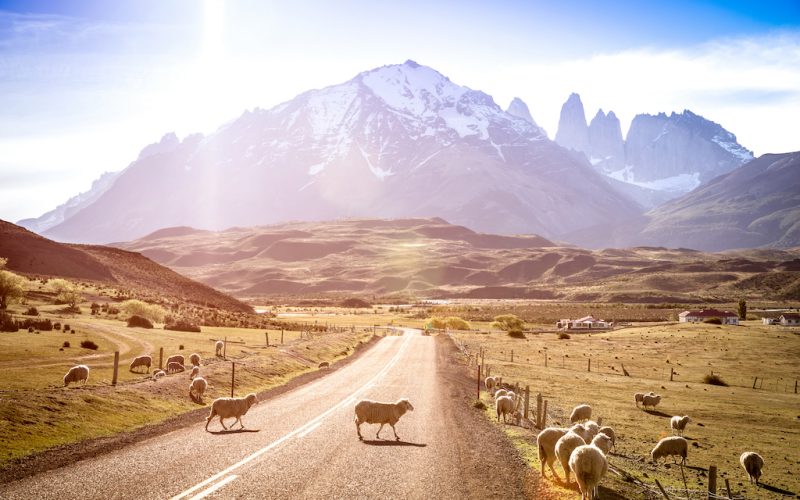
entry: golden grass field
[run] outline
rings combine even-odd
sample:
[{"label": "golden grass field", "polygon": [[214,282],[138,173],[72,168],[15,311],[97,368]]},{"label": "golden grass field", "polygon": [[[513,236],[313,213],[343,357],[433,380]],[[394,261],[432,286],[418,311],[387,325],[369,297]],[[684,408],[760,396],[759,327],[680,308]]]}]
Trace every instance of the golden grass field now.
[{"label": "golden grass field", "polygon": [[[718,486],[723,489],[727,477],[734,492],[749,498],[771,498],[800,491],[800,395],[794,393],[795,382],[800,375],[800,328],[770,327],[749,320],[743,326],[691,325],[684,324],[638,325],[606,333],[572,334],[570,339],[559,339],[555,333],[528,334],[524,340],[512,338],[504,333],[453,332],[452,336],[474,353],[482,347],[492,375],[501,375],[504,381],[530,386],[533,409],[537,392],[548,401],[548,425],[567,425],[572,407],[585,402],[593,406],[595,419],[602,416],[603,424],[614,427],[618,435],[617,451],[609,456],[611,464],[632,474],[641,482],[655,489],[654,477],[679,494],[684,487],[679,467],[650,463],[649,452],[659,439],[670,435],[669,416],[688,414],[692,420],[684,434],[691,444],[685,474],[689,491],[705,489],[708,465],[718,466]],[[762,488],[750,485],[737,459],[743,451],[757,451],[765,460]],[[534,469],[540,470],[533,432],[507,425],[507,431]],[[614,492],[624,497],[641,494],[644,490],[609,473],[601,483],[607,496]],[[664,396],[656,411],[644,411],[634,405],[633,394],[652,391]],[[556,498],[574,496],[574,491],[547,479],[546,495]],[[703,376],[713,371],[731,386],[715,386],[702,383]],[[755,375],[764,379],[762,389],[752,390]],[[483,392],[488,414],[493,412],[492,399]],[[674,381],[669,381],[670,367],[675,370]],[[631,377],[622,376],[623,362]],[[590,358],[592,371],[587,371]]]}]

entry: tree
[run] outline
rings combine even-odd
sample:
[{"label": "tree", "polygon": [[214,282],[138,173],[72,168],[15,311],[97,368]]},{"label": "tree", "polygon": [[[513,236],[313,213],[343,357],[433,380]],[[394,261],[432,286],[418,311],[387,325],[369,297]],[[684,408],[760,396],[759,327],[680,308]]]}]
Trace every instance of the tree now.
[{"label": "tree", "polygon": [[739,300],[738,305],[738,315],[740,320],[746,320],[747,318],[747,304],[746,302],[743,298]]},{"label": "tree", "polygon": [[[24,293],[24,287],[25,279],[13,273],[4,270],[0,270],[0,310],[5,310],[10,302],[22,297]],[[6,262],[2,262],[3,266]]]},{"label": "tree", "polygon": [[53,279],[48,282],[50,288],[55,292],[57,301],[61,303],[66,304],[71,308],[74,308],[81,299],[81,295],[73,284],[66,280],[62,279]]},{"label": "tree", "polygon": [[502,315],[499,315],[494,318],[494,321],[491,326],[508,332],[517,331],[521,332],[524,328],[524,321],[515,315],[511,314],[506,314]]}]

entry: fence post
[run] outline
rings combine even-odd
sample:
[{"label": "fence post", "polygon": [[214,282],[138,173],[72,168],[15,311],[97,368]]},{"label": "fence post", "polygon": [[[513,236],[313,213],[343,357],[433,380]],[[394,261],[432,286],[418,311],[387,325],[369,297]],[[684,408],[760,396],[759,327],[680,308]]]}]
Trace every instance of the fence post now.
[{"label": "fence post", "polygon": [[666,492],[663,487],[657,479],[655,479],[655,482],[657,486],[663,495],[666,500],[670,500],[668,499],[670,498]]},{"label": "fence post", "polygon": [[794,393],[797,394],[798,392],[798,382],[797,378],[795,382]]},{"label": "fence post", "polygon": [[236,362],[232,361],[232,366],[231,385],[231,397],[234,397],[235,374],[235,363]]},{"label": "fence post", "polygon": [[710,465],[708,473],[708,494],[707,498],[711,499],[716,496],[716,479],[717,467],[714,465]]},{"label": "fence post", "polygon": [[542,428],[541,424],[542,418],[541,420],[542,408],[543,402],[541,393],[537,393],[537,399],[536,422],[536,427],[540,429]]},{"label": "fence post", "polygon": [[480,396],[481,376],[481,367],[479,364],[477,367],[477,393],[476,400],[480,400]]},{"label": "fence post", "polygon": [[673,381],[674,369],[673,367],[670,367],[670,381]]},{"label": "fence post", "polygon": [[266,346],[269,347],[269,333],[267,330],[265,333],[265,338]]},{"label": "fence post", "polygon": [[756,388],[756,384],[758,379],[758,377],[754,377],[753,385],[752,388],[754,389]]},{"label": "fence post", "polygon": [[118,374],[119,352],[120,351],[115,351],[114,356],[113,374],[112,381],[112,385],[116,385],[117,384]]},{"label": "fence post", "polygon": [[163,347],[160,347],[159,356],[159,369],[163,369]]},{"label": "fence post", "polygon": [[546,426],[547,415],[548,401],[544,400],[543,404],[542,419],[542,427],[540,428],[544,429]]},{"label": "fence post", "polygon": [[[227,342],[227,338],[226,336],[224,340],[223,353],[223,359],[226,360],[226,354]],[[232,395],[231,397],[233,397]]]},{"label": "fence post", "polygon": [[284,330],[282,327],[281,332],[281,344],[285,343],[284,342]]},{"label": "fence post", "polygon": [[530,391],[529,386],[526,386],[525,390],[524,405],[524,418],[528,419],[529,413],[529,403]]},{"label": "fence post", "polygon": [[512,348],[511,353],[511,361],[513,364],[514,360],[514,352]]},{"label": "fence post", "polygon": [[729,479],[727,478],[725,478],[725,484],[728,498],[731,499],[733,498],[731,493]]},{"label": "fence post", "polygon": [[544,357],[544,366],[547,367],[548,365],[548,355],[546,351],[545,350]]},{"label": "fence post", "polygon": [[588,359],[588,364],[587,371],[590,372],[591,372],[591,358]]}]

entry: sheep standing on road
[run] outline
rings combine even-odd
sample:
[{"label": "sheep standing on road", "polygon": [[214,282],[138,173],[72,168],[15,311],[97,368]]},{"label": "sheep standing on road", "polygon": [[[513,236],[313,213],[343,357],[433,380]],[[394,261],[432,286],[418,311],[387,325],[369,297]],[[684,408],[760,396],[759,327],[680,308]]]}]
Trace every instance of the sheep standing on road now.
[{"label": "sheep standing on road", "polygon": [[189,387],[189,393],[190,399],[195,400],[200,403],[204,402],[203,401],[203,395],[207,387],[207,381],[202,377],[197,376],[191,383]]},{"label": "sheep standing on road", "polygon": [[498,423],[502,414],[503,417],[503,422],[506,423],[506,415],[513,416],[515,409],[514,401],[510,396],[506,395],[507,396],[502,396],[497,399],[495,404],[496,408],[496,412]]},{"label": "sheep standing on road", "polygon": [[230,428],[238,422],[243,430],[244,426],[241,418],[256,402],[256,396],[253,392],[242,398],[231,398],[225,397],[216,399],[212,404],[210,414],[207,418],[205,429],[207,432],[210,421],[217,415],[224,430],[228,430],[229,428],[224,425],[224,419],[229,418],[237,418]]},{"label": "sheep standing on road", "polygon": [[762,470],[764,465],[764,460],[760,455],[754,452],[744,452],[740,457],[740,463],[744,468],[748,475],[750,483],[759,484],[759,479],[762,474]]},{"label": "sheep standing on road", "polygon": [[143,355],[134,358],[131,362],[129,367],[129,371],[133,372],[135,368],[143,366],[147,368],[147,372],[148,374],[151,366],[152,360],[151,356],[147,355]]},{"label": "sheep standing on road", "polygon": [[577,447],[572,453],[569,459],[569,466],[575,477],[582,495],[582,499],[586,499],[591,500],[596,497],[599,483],[608,470],[608,463],[603,451],[593,443],[592,444],[584,445]]},{"label": "sheep standing on road", "polygon": [[570,422],[575,423],[591,419],[592,411],[592,407],[587,404],[582,404],[575,407],[572,412],[570,416]]},{"label": "sheep standing on road", "polygon": [[689,415],[682,416],[673,416],[670,420],[670,424],[673,434],[677,433],[678,436],[682,436],[687,424],[690,420]]},{"label": "sheep standing on road", "polygon": [[215,355],[218,357],[222,357],[223,355],[224,342],[221,340],[217,340],[215,344]]},{"label": "sheep standing on road", "polygon": [[553,462],[556,460],[555,447],[558,440],[568,432],[568,429],[549,427],[540,432],[537,436],[538,457],[541,465],[541,476],[545,478],[545,466],[547,465],[555,478],[560,480],[553,466]]},{"label": "sheep standing on road", "polygon": [[166,363],[168,367],[170,363],[177,363],[181,365],[185,365],[185,359],[183,355],[177,355],[173,355],[168,357],[168,358]]},{"label": "sheep standing on road", "polygon": [[167,373],[180,372],[184,371],[185,369],[184,365],[181,364],[177,362],[171,362],[167,364]]},{"label": "sheep standing on road", "polygon": [[573,451],[578,447],[586,444],[586,441],[579,435],[572,431],[570,431],[557,440],[555,447],[555,453],[556,457],[561,464],[565,474],[565,483],[569,483],[570,477],[569,459]]},{"label": "sheep standing on road", "polygon": [[88,366],[84,365],[76,365],[69,369],[63,378],[64,385],[65,387],[69,385],[69,383],[76,382],[74,383],[81,382],[85,384],[88,380],[90,370]]},{"label": "sheep standing on road", "polygon": [[190,363],[194,366],[199,366],[200,364],[201,358],[199,354],[195,353],[194,353],[189,356]]},{"label": "sheep standing on road", "polygon": [[660,403],[662,396],[650,393],[645,395],[642,402],[645,409],[649,406],[654,408]]},{"label": "sheep standing on road", "polygon": [[682,457],[681,464],[685,466],[688,450],[688,441],[682,437],[673,436],[661,439],[651,452],[651,457],[654,462],[657,462],[659,458],[669,456],[678,457],[676,456]]},{"label": "sheep standing on road", "polygon": [[394,403],[379,402],[368,400],[362,400],[355,405],[355,422],[357,429],[359,440],[364,440],[360,432],[360,425],[364,423],[373,424],[381,424],[379,428],[375,438],[380,439],[379,434],[385,424],[389,424],[391,426],[397,441],[401,440],[396,432],[395,425],[404,414],[408,411],[413,411],[414,409],[408,399],[402,399]]},{"label": "sheep standing on road", "polygon": [[195,378],[199,376],[200,367],[195,365],[192,369],[190,373],[190,380],[194,380]]}]

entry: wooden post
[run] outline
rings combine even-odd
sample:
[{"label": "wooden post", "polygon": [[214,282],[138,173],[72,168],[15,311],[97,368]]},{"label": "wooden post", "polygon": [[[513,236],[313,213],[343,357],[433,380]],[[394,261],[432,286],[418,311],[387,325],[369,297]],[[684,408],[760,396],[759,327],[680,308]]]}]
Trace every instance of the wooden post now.
[{"label": "wooden post", "polygon": [[285,343],[284,342],[284,330],[282,327],[281,332],[281,344]]},{"label": "wooden post", "polygon": [[544,366],[547,367],[548,365],[548,355],[546,351],[545,350],[544,357]]},{"label": "wooden post", "polygon": [[797,378],[795,382],[794,393],[797,394],[798,392],[798,382]]},{"label": "wooden post", "polygon": [[727,478],[725,478],[725,484],[728,498],[731,499],[733,498],[732,495],[730,487],[729,479]]},{"label": "wooden post", "polygon": [[159,356],[159,369],[163,369],[163,347],[160,347]]},{"label": "wooden post", "polygon": [[477,380],[477,394],[476,399],[480,401],[480,395],[481,375],[481,367],[482,366],[478,365],[477,370],[477,375],[478,373]]},{"label": "wooden post", "polygon": [[714,465],[710,465],[708,473],[708,499],[711,499],[716,496],[716,484],[717,476],[716,478],[717,471],[717,467]]},{"label": "wooden post", "polygon": [[542,419],[542,427],[540,428],[544,429],[546,426],[547,415],[548,401],[544,400],[543,404]]},{"label": "wooden post", "polygon": [[269,333],[267,330],[265,333],[265,342],[267,347],[269,347]]},{"label": "wooden post", "polygon": [[[223,353],[223,359],[226,360],[226,352],[227,342],[227,338],[226,336],[224,340]],[[232,395],[231,397],[233,397]]]},{"label": "wooden post", "polygon": [[529,405],[530,391],[529,386],[526,386],[525,390],[524,403],[524,418],[528,419],[529,413]]},{"label": "wooden post", "polygon": [[235,374],[235,362],[232,361],[232,366],[231,385],[231,397],[234,397]]},{"label": "wooden post", "polygon": [[655,479],[655,482],[657,486],[663,495],[666,500],[669,500],[670,498],[666,492],[663,487],[657,479]]},{"label": "wooden post", "polygon": [[589,358],[588,361],[587,371],[590,372],[591,372],[591,358]]},{"label": "wooden post", "polygon": [[754,377],[753,385],[752,388],[754,389],[756,388],[756,384],[758,379],[758,377]]},{"label": "wooden post", "polygon": [[674,372],[674,368],[672,367],[670,367],[670,381],[673,381]]},{"label": "wooden post", "polygon": [[511,363],[515,362],[514,361],[514,352],[512,348],[511,353]]},{"label": "wooden post", "polygon": [[540,429],[542,428],[541,424],[542,420],[541,418],[543,402],[541,393],[537,393],[537,399],[536,422],[536,427]]},{"label": "wooden post", "polygon": [[114,356],[113,374],[112,381],[112,385],[117,385],[118,373],[119,355],[119,351],[115,351]]}]

